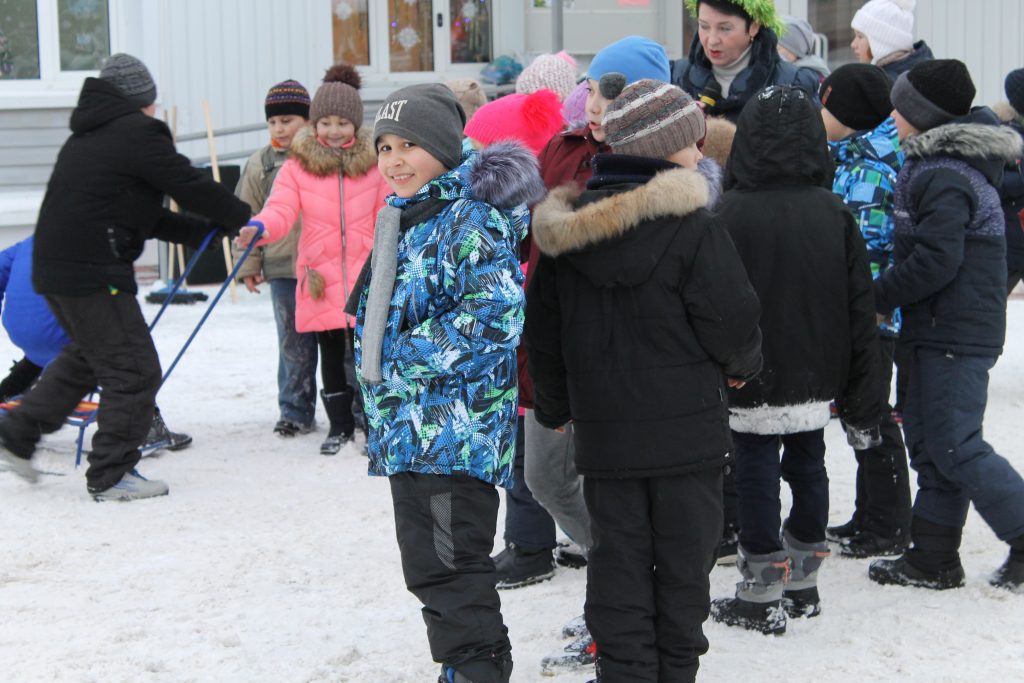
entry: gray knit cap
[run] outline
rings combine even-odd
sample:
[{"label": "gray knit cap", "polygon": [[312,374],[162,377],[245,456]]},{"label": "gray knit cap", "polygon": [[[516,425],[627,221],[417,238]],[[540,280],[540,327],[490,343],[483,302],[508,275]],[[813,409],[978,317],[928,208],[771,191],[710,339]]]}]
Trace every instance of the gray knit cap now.
[{"label": "gray knit cap", "polygon": [[374,143],[384,134],[394,134],[408,140],[425,149],[448,169],[456,168],[461,161],[462,136],[466,121],[466,115],[451,89],[439,83],[408,86],[395,91],[387,97],[377,112],[374,125]]},{"label": "gray knit cap", "polygon": [[782,19],[786,29],[778,38],[778,44],[793,53],[798,59],[811,55],[814,42],[814,31],[811,25],[804,19],[786,14]]},{"label": "gray knit cap", "polygon": [[700,141],[706,135],[706,122],[703,112],[690,96],[678,87],[670,84],[649,79],[643,79],[626,86],[618,97],[607,107],[602,124],[605,130],[607,143],[616,153],[663,159]]},{"label": "gray knit cap", "polygon": [[155,102],[157,94],[156,86],[146,66],[139,59],[123,53],[119,53],[109,56],[100,72],[99,78],[109,82],[119,89],[132,103],[137,105],[141,108],[151,105]]}]

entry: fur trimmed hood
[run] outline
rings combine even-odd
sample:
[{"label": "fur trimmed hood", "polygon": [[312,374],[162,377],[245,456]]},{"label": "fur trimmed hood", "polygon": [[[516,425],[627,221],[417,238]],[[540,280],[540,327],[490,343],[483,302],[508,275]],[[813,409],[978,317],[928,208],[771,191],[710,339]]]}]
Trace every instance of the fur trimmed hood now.
[{"label": "fur trimmed hood", "polygon": [[293,141],[289,151],[289,156],[297,160],[304,170],[317,177],[322,177],[340,173],[347,177],[354,178],[362,176],[377,164],[376,153],[372,137],[372,131],[362,127],[356,132],[355,143],[351,147],[338,149],[325,146],[318,141],[313,126],[307,126],[300,130]]},{"label": "fur trimmed hood", "polygon": [[540,176],[538,160],[532,152],[517,142],[500,142],[482,149],[469,170],[468,179],[473,195],[485,202],[500,208],[511,208],[520,204],[533,205],[545,197],[546,189]]},{"label": "fur trimmed hood", "polygon": [[575,205],[582,193],[574,184],[554,189],[534,212],[533,239],[543,254],[553,257],[580,250],[588,246],[624,235],[646,221],[673,216],[683,217],[707,206],[709,198],[708,182],[697,171],[681,168],[660,172],[645,184],[628,191],[618,192],[584,205],[576,210]]},{"label": "fur trimmed hood", "polygon": [[921,159],[939,157],[953,157],[966,160],[999,160],[1001,164],[1019,159],[1022,153],[1022,138],[1016,132],[1007,127],[985,123],[968,123],[958,122],[939,126],[904,140],[902,147],[907,159]]}]

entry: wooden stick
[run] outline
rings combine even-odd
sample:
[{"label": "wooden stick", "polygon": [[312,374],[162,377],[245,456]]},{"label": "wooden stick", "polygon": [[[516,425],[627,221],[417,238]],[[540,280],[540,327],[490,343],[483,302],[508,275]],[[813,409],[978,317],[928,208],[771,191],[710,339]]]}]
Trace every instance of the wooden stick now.
[{"label": "wooden stick", "polygon": [[[205,118],[206,130],[212,168],[213,177],[216,182],[220,183],[221,179],[218,162],[208,100],[204,99],[202,103]],[[226,273],[230,275],[233,270],[233,266],[230,243],[226,235],[222,240],[223,253],[226,267]],[[232,303],[237,303],[237,294],[236,287],[233,277],[230,283],[230,295]]]},{"label": "wooden stick", "polygon": [[[175,104],[171,110],[171,123],[172,140],[176,146],[176,139],[178,116],[178,111]],[[184,272],[186,265],[185,253],[183,244],[177,242],[176,249],[181,272]],[[171,211],[178,211],[177,203],[172,200]]]}]

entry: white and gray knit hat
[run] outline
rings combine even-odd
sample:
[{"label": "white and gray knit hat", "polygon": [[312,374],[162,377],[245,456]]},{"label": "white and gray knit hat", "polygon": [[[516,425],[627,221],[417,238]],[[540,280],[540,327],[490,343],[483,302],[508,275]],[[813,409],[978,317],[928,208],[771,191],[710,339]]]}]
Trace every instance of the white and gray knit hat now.
[{"label": "white and gray knit hat", "polygon": [[141,61],[134,57],[123,53],[119,53],[110,56],[106,61],[99,74],[99,78],[109,82],[119,89],[132,103],[140,107],[146,107],[155,102],[157,94],[156,86],[147,68]]},{"label": "white and gray knit hat", "polygon": [[690,96],[677,86],[650,79],[642,79],[625,87],[607,108],[602,122],[606,135],[606,141],[615,153],[663,159],[700,141],[706,135],[706,121],[702,110]]}]

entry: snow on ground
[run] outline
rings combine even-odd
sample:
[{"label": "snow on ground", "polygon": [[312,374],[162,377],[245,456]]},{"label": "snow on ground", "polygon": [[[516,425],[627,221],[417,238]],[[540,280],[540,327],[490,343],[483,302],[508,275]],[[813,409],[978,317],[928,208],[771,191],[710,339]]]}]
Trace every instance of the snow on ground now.
[{"label": "snow on ground", "polygon": [[[196,442],[187,450],[145,459],[139,469],[148,477],[168,480],[170,497],[124,504],[91,502],[81,473],[73,468],[74,429],[66,428],[44,440],[37,465],[67,476],[48,476],[34,488],[4,472],[0,476],[0,681],[103,681],[434,682],[439,667],[431,661],[417,602],[403,587],[387,481],[366,476],[366,462],[354,444],[332,459],[317,454],[322,432],[285,441],[270,434],[276,417],[276,340],[267,290],[257,298],[240,290],[238,304],[222,301],[159,397],[170,427],[192,433]],[[821,571],[822,617],[792,622],[785,637],[770,638],[708,623],[711,651],[702,660],[700,680],[795,681],[897,680],[939,682],[1024,680],[1024,640],[1021,617],[1024,597],[989,588],[985,577],[1005,559],[1006,549],[972,510],[962,543],[967,588],[943,593],[875,586],[866,578],[867,561],[830,559]],[[586,572],[561,569],[551,582],[501,594],[513,647],[516,683],[585,681],[581,673],[542,678],[539,658],[560,649],[559,627],[582,610]],[[1024,405],[1024,301],[1011,301],[1008,351],[993,371],[986,437],[1023,471],[1024,447],[1017,436]],[[846,521],[852,509],[854,460],[835,422],[828,429],[833,522]],[[157,343],[166,367],[204,309],[200,306],[172,306],[157,328]],[[716,568],[711,578],[714,597],[732,594],[736,568]],[[6,338],[0,341],[0,359],[17,357]]]}]

